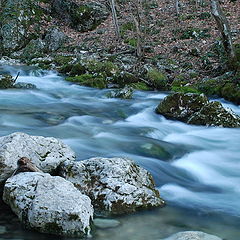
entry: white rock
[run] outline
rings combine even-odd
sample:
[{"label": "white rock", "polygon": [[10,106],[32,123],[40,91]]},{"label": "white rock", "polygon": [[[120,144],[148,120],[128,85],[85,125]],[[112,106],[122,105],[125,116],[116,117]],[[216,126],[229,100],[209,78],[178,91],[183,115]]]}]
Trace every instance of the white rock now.
[{"label": "white rock", "polygon": [[164,206],[164,201],[160,198],[159,193],[155,188],[152,176],[144,169],[135,164],[132,160],[125,158],[92,158],[92,159],[76,162],[66,161],[60,165],[60,175],[70,181],[83,193],[87,195],[91,198],[95,211],[101,214],[120,214],[129,212],[133,212],[138,208],[144,208],[160,206]]},{"label": "white rock", "polygon": [[161,240],[223,240],[219,238],[219,237],[202,232],[198,231],[188,231],[184,232],[180,232],[173,235],[167,238]]},{"label": "white rock", "polygon": [[66,145],[59,140],[55,138],[51,137],[33,136],[23,133],[14,133],[5,137],[0,137],[0,183],[4,181],[9,177],[10,177],[17,166],[17,160],[22,157],[26,157],[32,160],[33,163],[40,169],[45,172],[51,173],[53,171],[58,167],[60,163],[66,160],[75,160],[75,153]]},{"label": "white rock", "polygon": [[93,208],[91,204],[91,200],[87,196],[82,194],[79,190],[75,188],[73,184],[60,177],[53,177],[46,173],[30,172],[26,172],[24,173],[20,173],[8,179],[5,184],[3,196],[3,200],[8,204],[24,225],[28,228],[34,229],[41,232],[67,236],[81,236],[89,234],[90,228],[90,223],[93,216]]}]

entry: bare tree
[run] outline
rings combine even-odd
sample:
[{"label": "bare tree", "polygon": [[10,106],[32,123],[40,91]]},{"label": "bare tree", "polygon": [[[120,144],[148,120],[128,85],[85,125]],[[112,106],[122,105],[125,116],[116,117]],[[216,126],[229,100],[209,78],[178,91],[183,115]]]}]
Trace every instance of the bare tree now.
[{"label": "bare tree", "polygon": [[110,2],[111,9],[112,13],[113,20],[115,28],[116,36],[119,41],[120,38],[120,33],[118,21],[117,16],[116,9],[115,0],[109,0]]},{"label": "bare tree", "polygon": [[210,0],[211,4],[211,12],[217,24],[218,30],[220,31],[224,48],[226,54],[228,59],[228,61],[232,68],[233,64],[234,66],[234,62],[236,59],[236,55],[232,39],[230,26],[226,17],[223,12],[221,8],[218,0]]},{"label": "bare tree", "polygon": [[180,4],[179,0],[175,0],[175,4],[176,14],[178,17],[180,13]]},{"label": "bare tree", "polygon": [[143,30],[144,26],[144,19],[145,17],[143,13],[143,7],[142,5],[144,0],[134,0],[130,1],[131,14],[135,25],[136,33],[137,44],[136,49],[136,54],[138,58],[141,58],[144,54],[143,48],[144,42],[144,34]]}]

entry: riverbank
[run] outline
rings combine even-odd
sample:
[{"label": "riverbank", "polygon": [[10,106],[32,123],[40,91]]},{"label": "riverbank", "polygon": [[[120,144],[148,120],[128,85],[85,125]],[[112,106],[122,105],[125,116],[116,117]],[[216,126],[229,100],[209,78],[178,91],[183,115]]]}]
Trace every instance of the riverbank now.
[{"label": "riverbank", "polygon": [[[81,85],[100,88],[122,88],[126,86],[139,90],[151,90],[181,92],[203,93],[210,97],[222,97],[236,104],[240,103],[239,71],[234,71],[227,66],[222,45],[207,3],[200,7],[187,1],[182,1],[180,17],[176,17],[173,2],[152,1],[145,6],[143,17],[150,16],[147,20],[143,18],[143,23],[149,33],[145,36],[144,49],[144,55],[140,58],[136,56],[136,30],[131,20],[131,8],[126,8],[126,3],[122,2],[118,3],[118,10],[121,34],[121,39],[117,42],[111,16],[108,6],[102,1],[95,2],[87,1],[76,1],[69,3],[63,0],[58,0],[51,2],[45,0],[36,5],[24,1],[18,6],[19,14],[22,10],[28,21],[19,23],[25,35],[16,30],[13,34],[7,30],[10,23],[17,28],[17,22],[10,16],[8,11],[4,11],[4,20],[2,24],[2,30],[1,54],[21,61],[26,64],[32,65],[47,69],[56,69],[66,76],[67,80]],[[222,6],[227,15],[232,28],[233,40],[236,48],[237,62],[239,58],[239,24],[237,20],[238,9],[236,1],[222,1]],[[83,12],[81,22],[71,9],[76,9],[77,5]],[[12,1],[8,6],[11,10],[17,8]],[[31,10],[36,13],[28,19]],[[74,16],[79,20],[74,22]],[[29,10],[24,9],[29,5]]]}]

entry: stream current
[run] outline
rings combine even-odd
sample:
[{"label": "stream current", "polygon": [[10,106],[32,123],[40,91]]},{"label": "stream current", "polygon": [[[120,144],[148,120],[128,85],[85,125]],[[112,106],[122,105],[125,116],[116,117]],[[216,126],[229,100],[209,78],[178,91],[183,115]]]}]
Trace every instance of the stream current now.
[{"label": "stream current", "polygon": [[[55,72],[38,70],[22,66],[0,66],[0,74],[9,73],[15,76],[20,72],[17,82],[26,82],[35,84],[38,88],[34,90],[9,89],[0,91],[0,135],[4,136],[16,132],[23,132],[33,135],[52,136],[60,139],[71,147],[76,152],[78,161],[92,157],[110,157],[119,156],[132,158],[140,165],[151,172],[162,197],[167,202],[167,206],[163,208],[150,210],[116,218],[121,224],[117,228],[97,229],[93,232],[92,240],[158,240],[179,231],[194,230],[207,232],[228,240],[240,240],[240,234],[240,142],[240,129],[218,128],[211,128],[189,125],[176,121],[167,120],[160,115],[155,114],[154,110],[158,104],[166,95],[165,93],[136,91],[132,100],[110,99],[104,96],[110,90],[101,90],[84,87],[69,83]],[[59,238],[25,230],[21,226],[16,217],[7,210],[4,206],[0,206],[0,240],[11,239],[25,239],[54,240]],[[232,108],[236,113],[240,114],[240,107],[234,105],[220,99],[224,106]]]}]

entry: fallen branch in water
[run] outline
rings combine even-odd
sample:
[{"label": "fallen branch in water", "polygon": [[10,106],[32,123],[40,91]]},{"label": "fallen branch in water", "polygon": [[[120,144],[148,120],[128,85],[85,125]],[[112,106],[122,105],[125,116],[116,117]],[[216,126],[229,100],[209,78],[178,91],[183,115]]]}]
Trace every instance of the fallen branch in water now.
[{"label": "fallen branch in water", "polygon": [[20,74],[20,72],[18,72],[16,78],[15,76],[14,83],[15,83],[18,78]]}]

